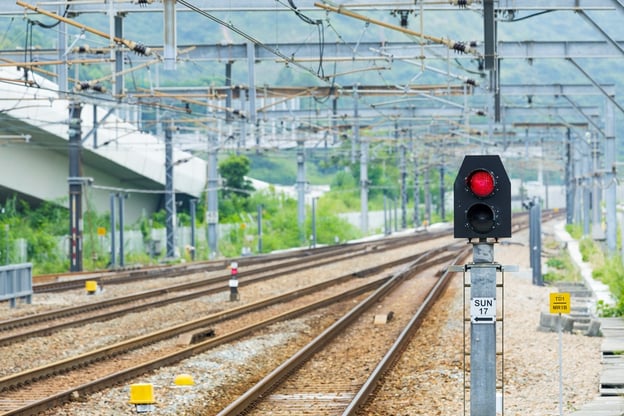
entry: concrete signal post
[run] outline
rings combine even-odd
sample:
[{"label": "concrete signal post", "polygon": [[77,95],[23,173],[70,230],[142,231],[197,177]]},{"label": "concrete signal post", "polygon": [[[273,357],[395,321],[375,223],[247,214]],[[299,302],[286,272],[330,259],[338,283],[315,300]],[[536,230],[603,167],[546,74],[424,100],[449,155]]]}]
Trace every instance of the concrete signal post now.
[{"label": "concrete signal post", "polygon": [[501,266],[494,262],[493,245],[501,238],[511,237],[511,188],[509,179],[499,156],[485,155],[469,155],[464,158],[454,184],[454,238],[466,238],[473,247],[473,263],[465,265],[463,270],[470,273],[470,416],[496,416],[496,345],[497,271],[501,270]]}]

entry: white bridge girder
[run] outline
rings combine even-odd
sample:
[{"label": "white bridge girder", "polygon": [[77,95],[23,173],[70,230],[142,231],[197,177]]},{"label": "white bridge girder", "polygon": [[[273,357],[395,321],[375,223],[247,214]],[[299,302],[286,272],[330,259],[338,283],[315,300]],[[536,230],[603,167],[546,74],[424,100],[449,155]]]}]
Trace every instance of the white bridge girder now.
[{"label": "white bridge girder", "polygon": [[[0,102],[0,147],[0,188],[5,197],[15,193],[33,202],[48,200],[66,203],[68,194],[69,158],[68,148],[69,130],[69,101],[58,97],[54,90],[55,85],[39,77],[38,86],[30,87],[17,84],[3,85],[3,98]],[[161,208],[165,182],[164,163],[165,159],[164,144],[160,138],[139,131],[132,125],[112,116],[98,127],[98,147],[94,146],[94,136],[84,142],[82,149],[82,177],[88,186],[84,190],[97,210],[106,211],[108,207],[108,200],[110,192],[118,192],[130,194],[126,207],[129,220],[134,221],[146,212],[153,212]],[[206,162],[186,152],[176,150],[174,154],[176,182],[175,187],[176,192],[187,197],[198,198],[205,189]],[[93,127],[93,106],[86,105],[82,114],[82,134],[86,135]],[[0,70],[0,78],[9,79],[16,76],[14,71]]]}]

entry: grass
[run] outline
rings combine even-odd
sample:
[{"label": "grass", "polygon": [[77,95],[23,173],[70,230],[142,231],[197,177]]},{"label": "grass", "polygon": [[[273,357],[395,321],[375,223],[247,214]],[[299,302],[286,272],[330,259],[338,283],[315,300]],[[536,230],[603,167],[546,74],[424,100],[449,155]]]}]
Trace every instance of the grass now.
[{"label": "grass", "polygon": [[621,256],[617,254],[610,255],[601,247],[599,243],[588,237],[582,237],[579,243],[579,246],[583,260],[589,262],[592,266],[592,277],[597,280],[602,282],[608,286],[616,301],[615,306],[607,305],[601,301],[598,302],[597,309],[600,316],[607,317],[624,316],[624,267]]},{"label": "grass", "polygon": [[579,271],[565,248],[555,240],[549,240],[544,242],[544,248],[553,255],[549,257],[546,263],[548,267],[548,272],[544,274],[543,278],[545,283],[550,283],[562,281],[569,282],[579,282],[583,279]]}]

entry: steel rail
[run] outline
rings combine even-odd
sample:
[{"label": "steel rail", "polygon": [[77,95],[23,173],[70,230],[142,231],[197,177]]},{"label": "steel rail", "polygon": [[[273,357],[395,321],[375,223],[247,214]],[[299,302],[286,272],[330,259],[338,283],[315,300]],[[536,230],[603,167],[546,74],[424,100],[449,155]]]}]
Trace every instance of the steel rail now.
[{"label": "steel rail", "polygon": [[[88,304],[75,306],[0,322],[0,332],[22,327],[32,326],[42,322],[51,322],[73,316],[78,317],[69,322],[48,325],[45,327],[18,334],[0,336],[0,346],[20,341],[31,337],[46,335],[62,329],[78,326],[91,322],[108,320],[126,314],[187,300],[220,292],[229,289],[225,282],[228,276],[224,275],[198,281],[174,285],[116,298]],[[297,267],[293,267],[291,262],[283,263],[259,268],[238,274],[239,283],[242,287],[262,281],[324,265],[340,260],[340,256],[347,256],[351,258],[368,254],[367,246],[348,247],[356,251],[321,253],[311,255],[302,260],[296,260]],[[183,292],[192,290],[194,292],[107,312],[105,309],[164,295],[173,292]],[[375,272],[374,268],[354,271],[351,275],[361,277]],[[399,239],[391,245],[386,245],[376,250],[384,250],[394,248],[398,244],[404,243]],[[80,318],[78,315],[93,312],[98,310],[104,311],[99,315]],[[377,270],[391,267],[391,263],[385,262],[377,266]],[[316,261],[318,257],[324,258],[321,262]],[[270,275],[261,275],[268,272]],[[413,239],[408,238],[408,243]]]},{"label": "steel rail", "polygon": [[159,368],[170,365],[224,344],[235,341],[256,331],[278,322],[295,318],[306,313],[346,300],[371,290],[379,285],[379,282],[371,282],[360,287],[305,306],[273,317],[258,323],[253,324],[228,334],[211,339],[185,348],[167,356],[158,358],[81,385],[66,390],[6,412],[1,416],[34,414],[48,410],[58,405],[69,402],[75,394],[84,395],[93,393],[118,384]]},{"label": "steel rail", "polygon": [[[223,344],[234,341],[277,322],[295,318],[306,313],[347,300],[385,285],[392,277],[386,276],[358,287],[283,313],[224,335],[220,336],[189,346],[169,355],[145,362],[139,365],[111,374],[100,379],[77,386],[63,392],[53,394],[45,399],[32,401],[18,408],[2,413],[2,415],[15,415],[32,414],[47,410],[57,405],[70,401],[74,394],[84,395],[95,392],[133,378],[152,370],[175,363],[187,358]],[[77,360],[68,359],[52,365],[32,370],[31,375],[21,374],[0,379],[0,391],[18,387],[21,385],[34,383],[38,380],[88,365],[84,358],[88,355],[92,355],[91,359],[101,361],[112,355],[116,355],[122,352],[119,343],[109,349],[108,355],[101,355],[103,349],[95,351],[93,355],[89,353],[79,356]],[[419,263],[420,267],[428,267],[440,261],[439,259],[431,260],[431,256],[435,253],[443,252],[445,248],[440,248],[426,252],[418,257],[428,261]],[[302,289],[291,292],[291,296],[301,297]],[[220,313],[230,318],[234,312],[230,310]],[[204,322],[197,327],[206,327]],[[457,246],[449,245],[446,249]],[[240,307],[241,310],[248,307]],[[6,381],[13,379],[10,383]]]},{"label": "steel rail", "polygon": [[[158,296],[169,293],[194,290],[211,285],[218,285],[215,287],[199,291],[194,294],[184,295],[171,299],[168,303],[186,300],[196,297],[214,293],[227,289],[226,281],[231,274],[225,274],[218,276],[197,281],[168,286],[107,300],[50,311],[0,322],[0,331],[5,331],[13,328],[30,325],[43,321],[48,321],[74,315],[81,314],[100,309],[104,309],[123,304]],[[291,273],[326,264],[331,261],[338,261],[340,256],[331,257],[329,261],[326,254],[321,257],[327,260],[315,264],[317,257],[310,256],[303,260],[297,260],[298,268],[291,267],[291,263],[272,265],[237,274],[241,286]],[[346,255],[357,256],[365,253],[355,251],[339,255]],[[268,276],[252,277],[264,273],[272,273]],[[160,302],[154,302],[145,306],[154,306]],[[106,315],[101,317],[101,321],[107,319]],[[138,308],[131,311],[138,311]]]},{"label": "steel rail", "polygon": [[[354,416],[370,398],[376,389],[382,377],[393,367],[407,347],[409,343],[420,326],[427,312],[435,302],[441,296],[452,277],[452,273],[446,270],[431,290],[421,305],[396,340],[376,367],[355,395],[341,416]],[[468,256],[470,251],[467,247],[457,256],[451,264],[456,264],[462,259]]]},{"label": "steel rail", "polygon": [[[15,409],[3,414],[7,415],[32,414],[42,411],[71,400],[74,394],[84,395],[101,390],[150,371],[176,362],[215,347],[242,337],[259,328],[256,324],[225,335],[210,339],[188,347],[166,357],[161,357],[128,369],[123,370],[95,381],[89,382],[60,393],[54,394],[45,399],[32,401],[19,409]],[[382,285],[375,293],[385,293],[389,282],[403,275],[408,273],[408,267],[404,267],[401,271],[396,273],[391,277],[385,277],[354,290],[340,294],[312,304],[300,309],[292,310],[271,318],[257,325],[269,325],[278,321],[293,318],[323,305],[327,306],[345,299],[346,296],[356,296],[355,291],[360,290],[359,294],[364,293]],[[419,265],[422,268],[429,267],[441,260],[435,259]],[[414,257],[431,258],[432,254],[419,254]],[[291,295],[301,296],[301,290],[294,290]],[[457,243],[446,246],[448,248],[453,247],[457,249]],[[233,310],[222,312],[230,316]],[[189,327],[186,332],[193,330]],[[409,263],[415,264],[417,260]],[[358,275],[353,273],[348,276]],[[199,325],[205,327],[205,323]],[[47,377],[43,375],[39,377]]]},{"label": "steel rail", "polygon": [[[337,253],[341,250],[346,253],[358,247],[365,247],[369,249],[391,249],[406,244],[449,235],[449,230],[424,234],[416,234],[409,236],[384,238],[371,241],[363,241],[332,246],[327,246],[310,249],[296,250],[260,255],[205,262],[199,262],[181,265],[147,267],[130,270],[98,272],[85,272],[34,276],[34,281],[48,279],[47,283],[33,284],[34,293],[39,293],[84,288],[86,281],[95,280],[109,285],[120,284],[154,278],[170,277],[210,271],[224,270],[230,262],[236,262],[240,264],[251,265],[263,264],[272,261],[290,261],[292,265],[302,261],[296,259],[307,258],[314,256],[322,257],[326,253]],[[76,275],[81,276],[88,276],[75,279]],[[50,278],[57,281],[50,282]]]},{"label": "steel rail", "polygon": [[[269,306],[275,303],[272,297],[270,301],[264,300],[238,308],[217,313],[210,316],[159,331],[109,346],[79,356],[58,361],[54,363],[8,376],[0,378],[0,392],[6,391],[58,374],[66,373],[74,369],[86,366],[162,340],[172,337],[228,319],[236,317],[254,310]],[[374,281],[335,296],[313,304],[297,310],[275,316],[259,323],[253,324],[242,329],[225,335],[219,336],[185,349],[186,350],[198,348],[207,343],[212,347],[235,339],[243,333],[286,319],[294,317],[296,313],[304,313],[315,308],[326,306],[326,301],[331,303],[340,300],[340,296],[349,297],[370,289],[380,284],[380,281]],[[278,302],[301,296],[302,290],[295,290],[286,295],[280,295]]]},{"label": "steel rail", "polygon": [[[33,291],[37,293],[83,288],[87,280],[96,280],[111,284],[121,284],[144,279],[177,276],[208,271],[222,270],[227,267],[228,263],[235,261],[249,265],[261,264],[270,261],[277,261],[290,258],[294,256],[306,257],[325,252],[335,250],[337,246],[325,246],[311,249],[300,249],[260,255],[234,258],[222,260],[217,260],[180,265],[143,267],[131,270],[91,272],[58,273],[45,275],[38,275],[33,277]],[[372,249],[371,244],[377,244],[382,247],[388,244],[402,244],[395,242],[407,237],[395,237],[391,236],[372,241],[364,241],[342,244],[338,247],[347,249],[356,246],[366,246]],[[414,242],[423,240],[451,235],[452,230],[444,230],[436,232],[416,233],[411,236]],[[541,212],[545,219],[563,215],[564,211],[546,210]],[[514,221],[528,221],[528,216],[526,212],[513,214]],[[83,278],[75,278],[78,276],[88,276]],[[37,283],[39,281],[46,283]]]},{"label": "steel rail", "polygon": [[[269,299],[261,300],[252,304],[214,314],[210,316],[130,340],[64,360],[9,376],[0,379],[0,391],[5,391],[17,388],[22,385],[34,383],[39,380],[58,374],[62,374],[124,353],[198,328],[204,328],[208,325],[227,319],[232,319],[245,313],[299,297],[331,286],[331,282],[323,282],[293,291]],[[294,310],[289,311],[231,333],[208,340],[182,350],[180,354],[185,355],[180,359],[188,357],[190,352],[202,350],[203,346],[213,347],[238,338],[249,332],[285,319],[290,319],[299,315],[369,291],[387,281],[390,277],[383,277],[372,282],[366,283],[361,286]],[[174,358],[166,357],[155,360],[158,364],[150,363],[144,371],[148,371],[159,366],[166,365],[181,356],[175,353]],[[431,250],[419,255],[424,258],[431,255]],[[71,389],[83,391],[83,387]],[[430,262],[421,265],[426,267]],[[372,269],[378,270],[378,265]],[[345,275],[343,279],[352,275]],[[396,266],[396,261],[391,262]]]},{"label": "steel rail", "polygon": [[[426,314],[435,300],[439,298],[450,281],[452,277],[452,273],[447,268],[427,296],[425,300],[385,355],[355,395],[341,416],[355,416],[372,397],[377,388],[380,381],[385,375],[396,363],[398,359],[408,346],[411,340],[421,324]],[[454,260],[451,264],[457,264],[462,259],[466,258],[469,254],[469,249],[465,248]],[[558,212],[550,211],[546,211],[546,217],[551,219],[563,214]],[[519,228],[526,228],[527,224],[523,221],[515,225]]]},{"label": "steel rail", "polygon": [[287,377],[326,345],[340,334],[365,312],[404,280],[416,273],[416,267],[423,267],[424,260],[438,254],[450,247],[446,246],[442,248],[436,248],[427,253],[420,255],[417,259],[410,262],[400,270],[394,273],[390,279],[336,322],[325,330],[312,341],[275,369],[254,386],[217,414],[217,416],[231,416],[243,414],[249,409],[253,407],[256,402],[273,390]]},{"label": "steel rail", "polygon": [[[104,313],[100,315],[74,319],[68,322],[52,325],[22,333],[4,336],[0,336],[0,346],[15,343],[33,337],[46,335],[62,329],[80,326],[92,322],[109,320],[126,314],[133,313],[174,303],[181,302],[229,290],[228,286],[224,284],[219,285],[166,299],[146,303]],[[401,259],[384,263],[363,270],[359,270],[313,286],[313,290],[319,290],[334,285],[342,283],[355,277],[360,278],[379,272],[384,269],[392,267],[403,262],[408,259]],[[144,299],[145,292],[102,302],[114,306],[124,301],[128,303],[134,301]],[[279,272],[274,275],[249,278],[239,283],[239,288],[255,283],[275,278],[285,272]],[[91,305],[86,305],[82,311],[80,306],[67,308],[60,311],[63,317],[70,316],[72,311],[77,314],[92,311]],[[185,289],[175,288],[175,290],[186,290],[207,285],[201,282],[180,285]],[[150,291],[150,295],[154,296],[171,292],[171,287]],[[35,320],[36,317],[17,318],[17,321],[26,321],[39,322],[42,320]],[[44,313],[42,318],[54,319],[55,310],[49,313]],[[307,287],[293,292],[299,295],[310,292]],[[318,264],[291,271],[295,272],[319,266]],[[276,296],[274,304],[281,301],[280,296]],[[100,308],[106,308],[103,304]]]}]

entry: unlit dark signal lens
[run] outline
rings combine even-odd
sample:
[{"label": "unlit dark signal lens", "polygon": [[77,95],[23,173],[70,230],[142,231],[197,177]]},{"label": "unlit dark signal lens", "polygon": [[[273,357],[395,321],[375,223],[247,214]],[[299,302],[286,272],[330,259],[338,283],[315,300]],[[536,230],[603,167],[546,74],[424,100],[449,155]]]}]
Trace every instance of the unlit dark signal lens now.
[{"label": "unlit dark signal lens", "polygon": [[468,224],[473,231],[480,234],[485,234],[491,231],[495,224],[495,214],[493,210],[489,205],[482,203],[475,203],[466,211],[466,217]]}]

